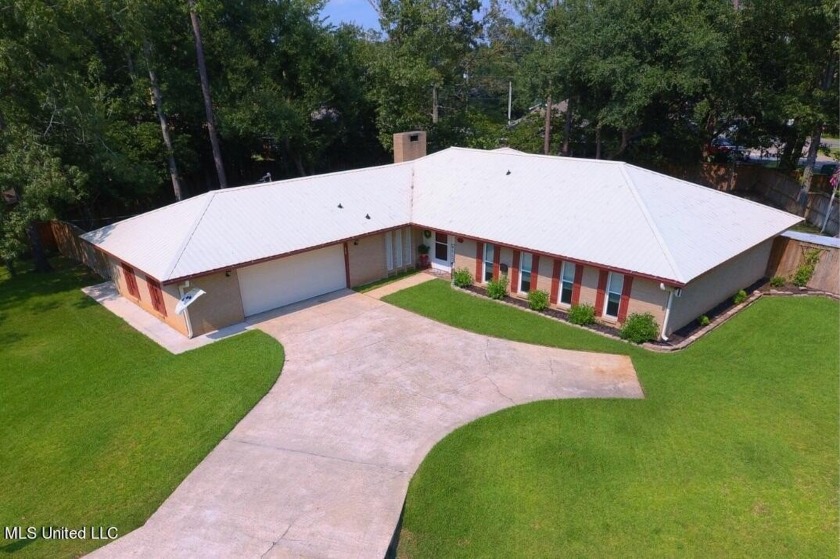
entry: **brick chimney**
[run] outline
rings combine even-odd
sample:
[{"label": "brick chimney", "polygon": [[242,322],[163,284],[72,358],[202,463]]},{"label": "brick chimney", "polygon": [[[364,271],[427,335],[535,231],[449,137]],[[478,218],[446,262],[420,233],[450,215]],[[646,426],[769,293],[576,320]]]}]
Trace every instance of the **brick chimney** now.
[{"label": "brick chimney", "polygon": [[393,135],[394,163],[399,163],[416,159],[426,155],[426,131],[412,131],[410,132],[397,133]]}]

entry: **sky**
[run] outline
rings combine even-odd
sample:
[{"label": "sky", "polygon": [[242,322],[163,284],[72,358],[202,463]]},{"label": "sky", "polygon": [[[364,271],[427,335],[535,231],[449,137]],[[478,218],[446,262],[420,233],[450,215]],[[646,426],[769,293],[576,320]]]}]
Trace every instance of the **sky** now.
[{"label": "sky", "polygon": [[353,23],[365,29],[379,29],[378,17],[376,12],[367,0],[329,0],[321,13],[322,17],[328,18],[327,23],[337,26],[343,23]]},{"label": "sky", "polygon": [[[379,30],[378,15],[371,5],[367,0],[328,0],[324,8],[321,13],[322,17],[328,18],[327,23],[338,26],[342,23],[353,23],[365,29],[372,29]],[[485,11],[489,4],[489,0],[483,0],[482,3]]]}]

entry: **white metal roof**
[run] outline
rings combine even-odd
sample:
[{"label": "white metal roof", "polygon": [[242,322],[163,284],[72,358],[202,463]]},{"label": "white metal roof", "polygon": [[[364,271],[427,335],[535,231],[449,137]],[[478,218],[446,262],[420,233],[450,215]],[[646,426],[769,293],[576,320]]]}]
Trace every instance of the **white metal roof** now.
[{"label": "white metal roof", "polygon": [[86,234],[82,238],[161,281],[165,282],[302,250],[410,223],[411,165],[398,164],[214,191],[131,218]]},{"label": "white metal roof", "polygon": [[682,284],[801,221],[799,217],[702,186],[619,162],[452,148],[416,161],[415,171],[415,191],[412,216],[415,223],[493,241],[637,273]]},{"label": "white metal roof", "polygon": [[578,260],[683,284],[800,221],[799,217],[707,188],[622,163],[525,154],[511,149],[490,151],[451,148],[411,162],[216,191],[150,212],[87,234],[83,237],[106,251],[165,282],[310,248],[410,223]]}]

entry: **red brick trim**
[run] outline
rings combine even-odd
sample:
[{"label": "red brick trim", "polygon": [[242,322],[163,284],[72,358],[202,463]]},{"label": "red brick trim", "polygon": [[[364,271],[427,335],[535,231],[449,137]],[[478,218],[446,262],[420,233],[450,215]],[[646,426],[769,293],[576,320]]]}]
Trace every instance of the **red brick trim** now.
[{"label": "red brick trim", "polygon": [[[348,243],[344,241],[343,245],[343,249],[344,263],[345,273],[346,287],[349,288],[351,287],[350,273],[349,264],[349,254]],[[402,250],[402,247],[399,248]]]},{"label": "red brick trim", "polygon": [[572,298],[571,305],[579,305],[581,287],[584,268],[583,264],[575,264],[575,274],[573,282],[572,294]]},{"label": "red brick trim", "polygon": [[480,241],[476,241],[476,259],[475,278],[475,283],[484,283],[483,273],[484,251],[484,243]]},{"label": "red brick trim", "polygon": [[633,276],[625,275],[619,306],[618,316],[617,318],[618,322],[624,322],[627,316],[629,303],[633,281]]},{"label": "red brick trim", "polygon": [[562,260],[554,259],[551,281],[550,300],[550,304],[556,305],[558,301]]},{"label": "red brick trim", "polygon": [[501,252],[500,245],[494,244],[493,273],[493,280],[498,280],[500,273],[500,254]]},{"label": "red brick trim", "polygon": [[511,276],[510,289],[511,293],[515,293],[519,291],[519,272],[521,251],[517,250],[513,250],[513,257],[510,278]]},{"label": "red brick trim", "polygon": [[537,283],[539,272],[540,254],[534,253],[532,257],[532,264],[529,290],[534,292],[537,288]]},{"label": "red brick trim", "polygon": [[609,271],[605,270],[600,270],[595,305],[595,315],[600,318],[603,314],[603,309],[605,297],[605,293],[607,286]]}]

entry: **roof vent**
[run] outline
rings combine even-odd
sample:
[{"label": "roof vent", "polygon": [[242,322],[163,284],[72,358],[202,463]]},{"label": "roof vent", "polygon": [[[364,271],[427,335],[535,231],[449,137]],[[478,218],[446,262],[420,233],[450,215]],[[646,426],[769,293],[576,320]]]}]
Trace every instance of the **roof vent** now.
[{"label": "roof vent", "polygon": [[506,175],[507,176],[511,174],[511,171],[509,170],[507,170]]},{"label": "roof vent", "polygon": [[337,207],[339,209],[343,209],[343,206],[340,202]]},{"label": "roof vent", "polygon": [[368,214],[366,214],[365,218],[369,220],[371,219],[370,215]]}]

